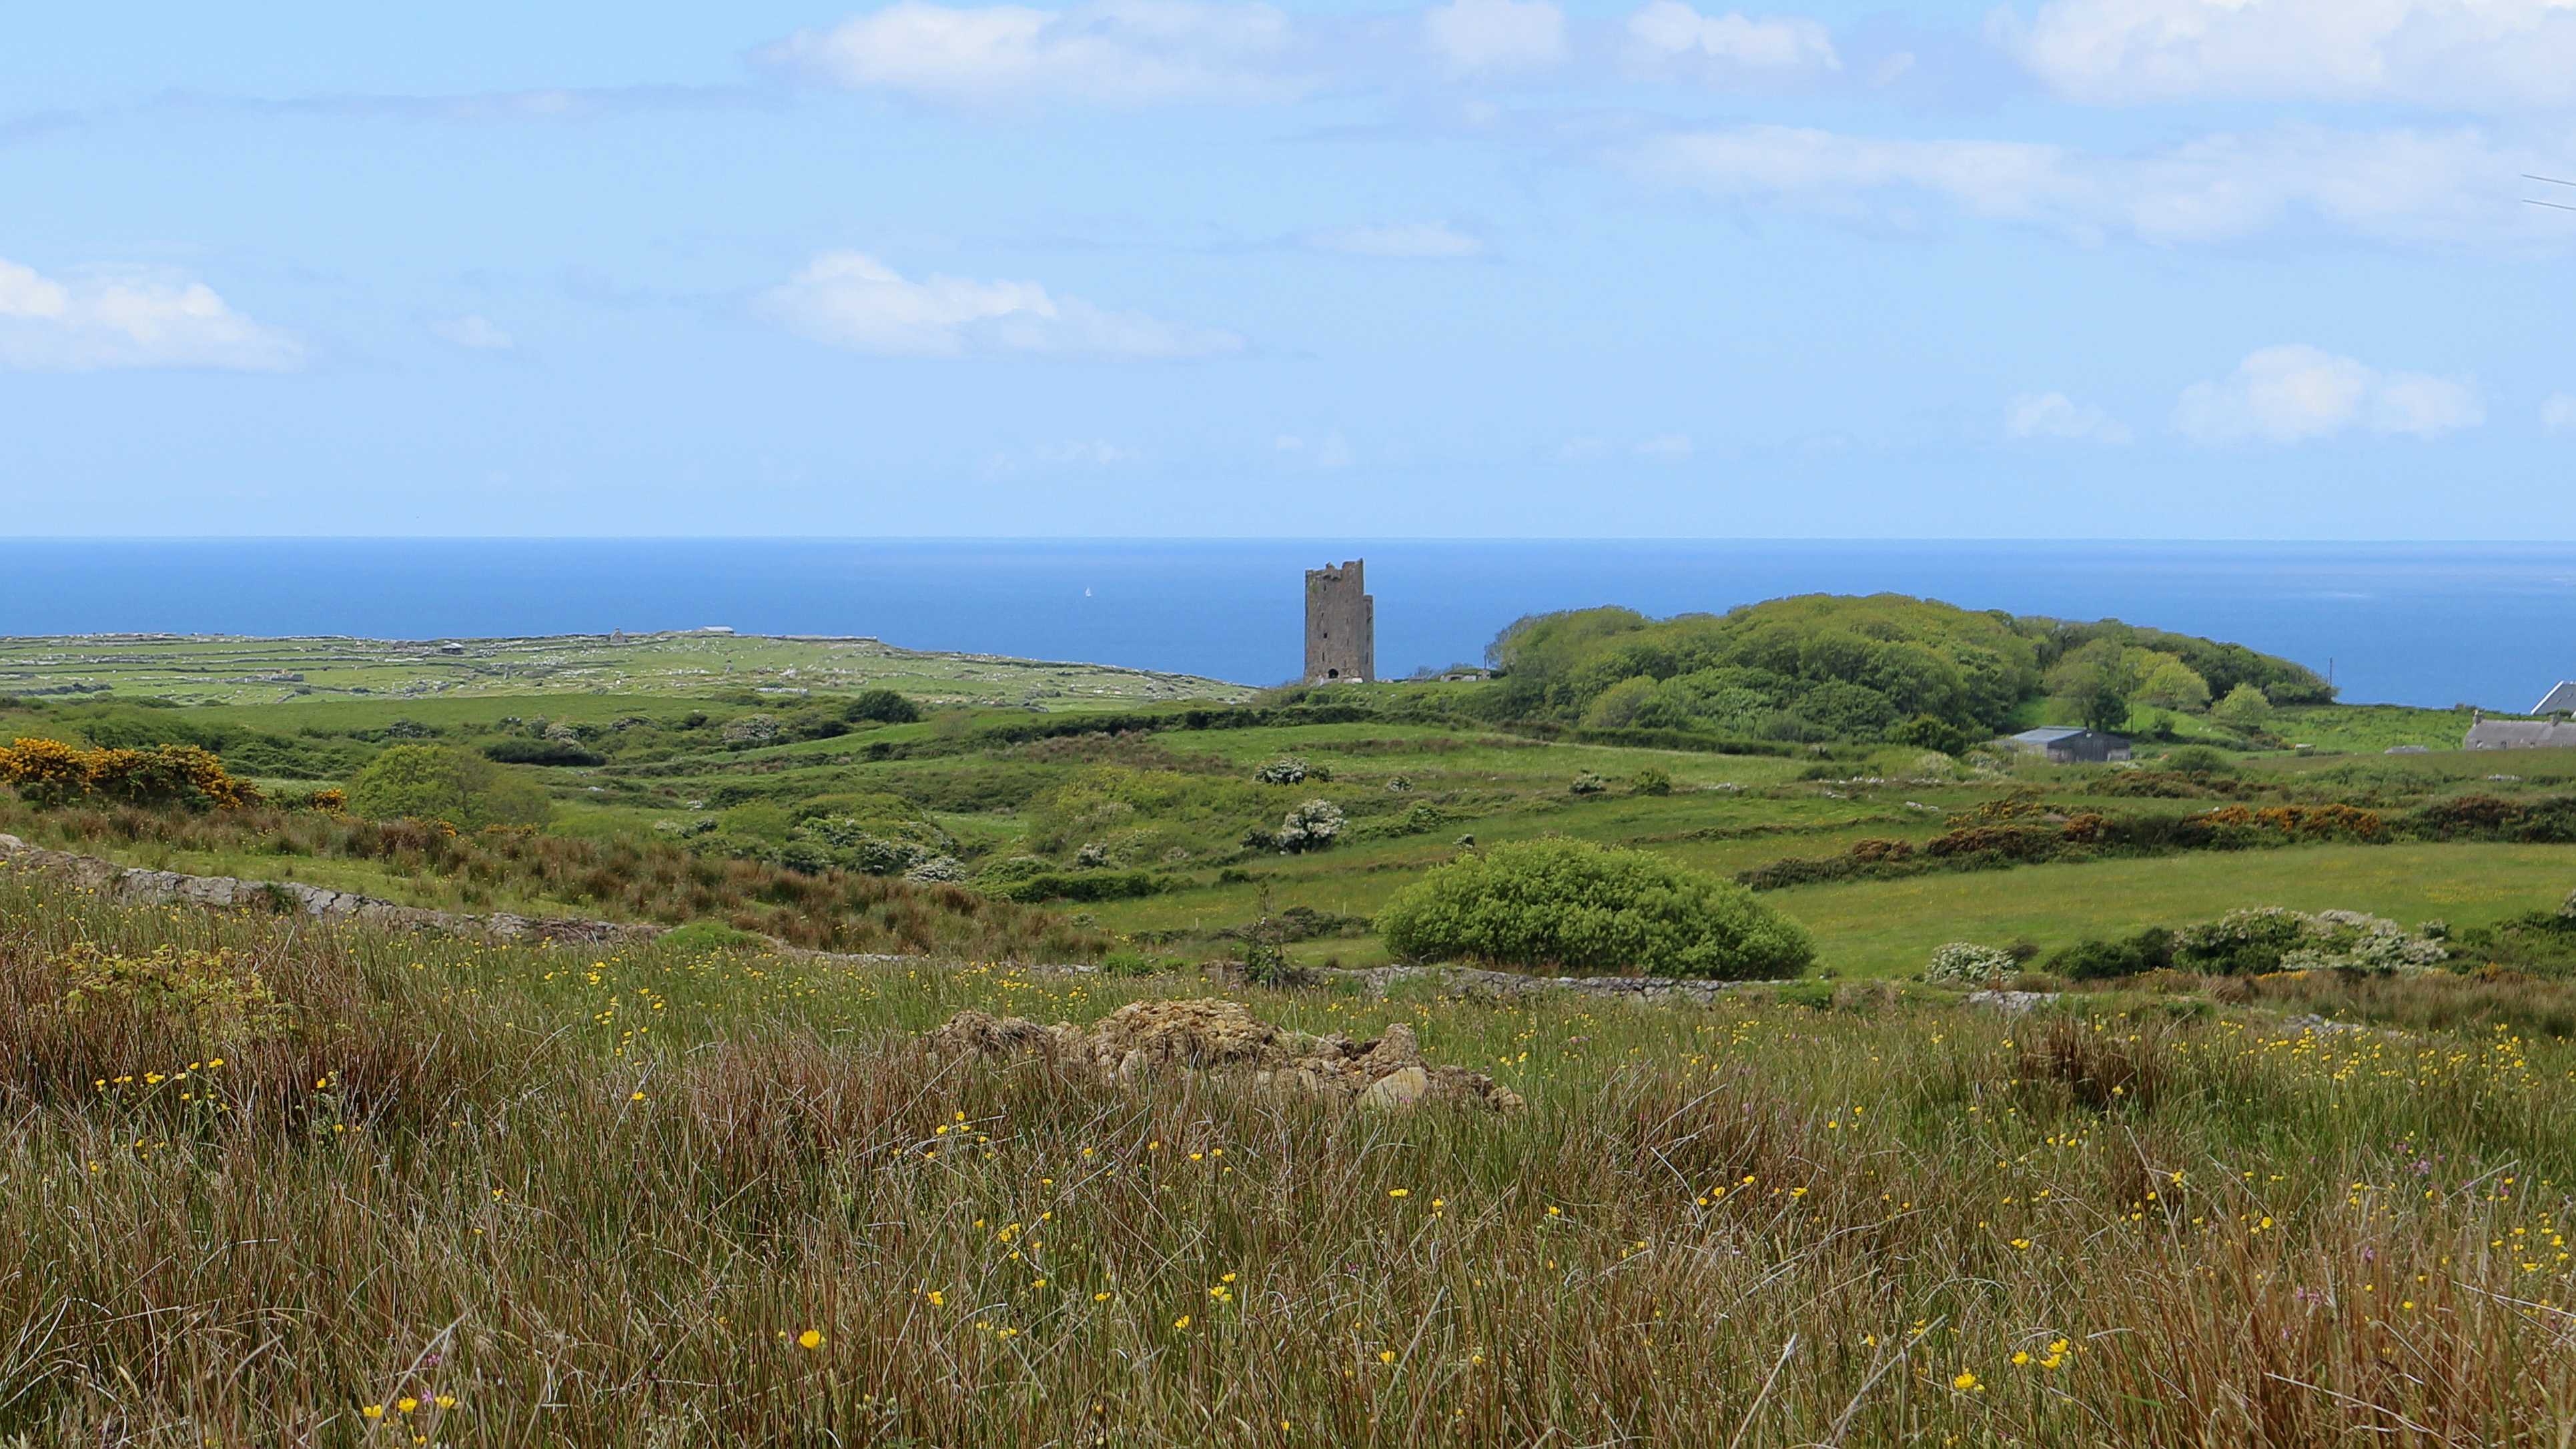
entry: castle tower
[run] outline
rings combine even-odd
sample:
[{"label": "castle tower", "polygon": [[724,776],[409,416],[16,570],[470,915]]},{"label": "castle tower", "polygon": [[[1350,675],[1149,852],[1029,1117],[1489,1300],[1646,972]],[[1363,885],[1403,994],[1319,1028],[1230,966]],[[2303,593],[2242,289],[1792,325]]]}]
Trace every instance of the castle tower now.
[{"label": "castle tower", "polygon": [[1306,602],[1305,682],[1312,684],[1344,680],[1374,681],[1374,601],[1364,590],[1364,561],[1354,560],[1337,567],[1306,571]]}]

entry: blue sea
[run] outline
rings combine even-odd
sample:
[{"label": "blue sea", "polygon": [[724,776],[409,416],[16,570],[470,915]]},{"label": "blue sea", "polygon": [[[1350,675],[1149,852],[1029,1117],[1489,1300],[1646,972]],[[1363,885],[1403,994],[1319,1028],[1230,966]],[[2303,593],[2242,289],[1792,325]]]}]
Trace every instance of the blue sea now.
[{"label": "blue sea", "polygon": [[1301,668],[1302,570],[1360,557],[1376,602],[1381,675],[1477,660],[1500,628],[1527,613],[1614,603],[1656,614],[1717,610],[1790,593],[1902,591],[1976,608],[2084,619],[2110,617],[2238,642],[2330,672],[2348,701],[2525,710],[2561,677],[2576,677],[2576,544],[1601,540],[559,540],[0,540],[0,634],[148,632],[439,638],[729,626],[744,633],[868,635],[905,647],[1111,663],[1268,685]]}]

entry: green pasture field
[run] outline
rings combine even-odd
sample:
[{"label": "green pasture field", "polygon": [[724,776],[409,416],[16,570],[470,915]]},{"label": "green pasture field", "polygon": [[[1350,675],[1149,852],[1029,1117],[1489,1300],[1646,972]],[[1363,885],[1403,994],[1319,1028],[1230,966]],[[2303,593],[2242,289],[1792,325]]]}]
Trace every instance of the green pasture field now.
[{"label": "green pasture field", "polygon": [[[1947,941],[2002,945],[2026,940],[2044,950],[2204,919],[2246,906],[2360,910],[2413,924],[2436,918],[2463,928],[2558,905],[2576,886],[2576,846],[2457,843],[2385,846],[2325,845],[2011,868],[1797,887],[1764,894],[1765,902],[1805,924],[1818,940],[1820,968],[1848,977],[1911,977]],[[1339,915],[1372,915],[1424,869],[1457,854],[1451,847],[1419,846],[1362,863],[1352,860],[1265,872],[1265,879],[1084,908],[1105,928],[1123,932],[1197,931],[1242,925],[1254,918],[1265,886],[1274,911],[1300,905]],[[1823,855],[1863,830],[1735,843],[1729,854],[1673,852],[1705,869],[1741,869],[1784,854]],[[1365,968],[1390,961],[1375,935],[1356,933],[1289,945],[1292,960]]]},{"label": "green pasture field", "polygon": [[[1118,866],[1157,871],[1171,887],[1158,895],[1061,905],[1062,911],[1169,958],[1195,960],[1238,949],[1221,931],[1291,907],[1365,919],[1471,838],[1481,847],[1554,835],[1650,850],[1723,877],[1789,857],[1834,856],[1863,838],[1929,839],[2008,790],[2033,791],[2063,807],[2140,814],[2207,809],[2221,799],[2104,798],[2087,793],[2117,772],[2016,759],[1980,770],[1896,745],[1738,755],[1544,741],[1462,718],[1456,725],[1381,720],[1233,729],[1165,729],[1116,741],[997,742],[983,731],[1029,718],[1027,707],[953,709],[911,725],[853,724],[845,735],[753,749],[721,748],[723,723],[775,707],[742,692],[746,678],[810,678],[843,642],[662,635],[632,642],[528,640],[473,667],[500,669],[566,646],[592,665],[640,648],[663,673],[624,672],[618,693],[573,687],[571,670],[502,694],[496,681],[401,697],[335,692],[139,713],[315,742],[359,762],[391,741],[385,727],[407,719],[474,746],[505,718],[575,725],[604,740],[618,720],[650,720],[653,748],[596,766],[519,767],[545,783],[557,804],[552,833],[592,839],[698,840],[701,827],[740,851],[739,822],[763,820],[774,844],[802,801],[868,794],[914,800],[972,870],[1026,852],[1052,793],[1107,763],[1218,783],[1247,815]],[[2568,890],[2558,847],[2462,845],[2285,849],[1808,886],[1766,897],[1816,932],[1826,966],[1846,976],[1908,975],[1942,941],[2027,939],[2045,948],[2255,905],[2352,908],[2412,921],[2438,915],[2465,926],[2557,902]],[[2240,776],[2397,810],[2448,794],[2493,793],[2524,799],[2576,779],[2576,751],[2384,753],[2237,751]],[[255,850],[176,856],[143,843],[124,851],[129,862],[200,873],[297,879],[420,905],[458,906],[452,884],[408,878],[381,861],[272,858]],[[2349,749],[2387,739],[2456,740],[2451,713],[2359,705],[2284,712],[2283,735]],[[1245,848],[1235,838],[1319,794],[1344,804],[1353,823],[1332,849],[1294,857]],[[318,662],[352,641],[141,641],[142,671],[252,643]],[[1387,959],[1374,934],[1352,933],[1290,944],[1291,959],[1367,966]],[[1395,684],[1328,697],[1446,707],[1481,686]],[[1171,703],[1157,677],[1134,676],[1135,696],[1051,696],[1046,709]],[[1245,788],[1262,763],[1294,755],[1331,776],[1305,785]],[[568,906],[499,886],[491,908],[557,914]],[[53,713],[14,714],[30,730],[89,717],[96,708],[67,700]],[[1414,804],[1436,805],[1443,818],[1413,834],[1391,833]],[[937,656],[967,673],[1049,665]],[[1666,776],[1670,794],[1642,794],[1635,783],[1646,770]],[[329,781],[265,781],[286,799]],[[10,663],[65,641],[16,641]],[[1582,796],[1569,787],[1587,772],[1610,783]],[[711,723],[683,731],[692,710]]]},{"label": "green pasture field", "polygon": [[2391,705],[2296,706],[2280,709],[2270,729],[2292,745],[2308,744],[2317,753],[2375,754],[2396,746],[2422,746],[2434,751],[2457,751],[2472,722],[2470,709],[2433,710]]},{"label": "green pasture field", "polygon": [[2214,917],[2233,908],[2270,904],[2304,911],[2357,909],[2412,925],[2435,918],[2463,928],[2538,909],[2554,909],[2576,886],[2576,845],[2443,844],[2327,845],[2066,864],[1797,887],[1767,894],[1764,899],[1805,923],[1820,941],[1822,963],[1851,976],[1906,976],[1919,973],[1934,948],[1952,939],[1999,945],[2025,939],[2045,949]]},{"label": "green pasture field", "polygon": [[1191,676],[1082,664],[899,649],[868,638],[769,637],[688,631],[625,636],[593,635],[436,641],[157,635],[0,637],[0,692],[72,698],[97,690],[190,703],[284,703],[371,696],[634,694],[683,699],[719,689],[773,690],[785,694],[887,687],[934,703],[1100,708],[1176,699],[1241,700],[1252,692],[1242,686]]},{"label": "green pasture field", "polygon": [[2419,754],[2335,756],[2270,756],[2247,759],[2242,766],[2250,776],[2265,778],[2284,776],[2294,779],[2380,784],[2395,790],[2429,791],[2459,784],[2484,789],[2522,785],[2553,785],[2576,781],[2576,749],[2562,748],[2470,751],[2452,747]]}]

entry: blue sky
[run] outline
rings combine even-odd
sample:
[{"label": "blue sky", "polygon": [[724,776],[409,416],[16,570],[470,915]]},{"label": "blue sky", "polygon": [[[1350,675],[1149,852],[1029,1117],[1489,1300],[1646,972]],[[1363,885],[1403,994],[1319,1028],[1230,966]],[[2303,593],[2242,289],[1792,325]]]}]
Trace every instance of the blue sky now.
[{"label": "blue sky", "polygon": [[2566,0],[2072,0],[1734,10],[1705,4],[1455,0],[1408,10],[1216,0],[1097,0],[1062,8],[904,2],[871,10],[749,1],[728,6],[13,6],[0,27],[0,496],[15,534],[560,534],[2576,538],[2576,321],[2563,277],[2576,241],[2576,190],[2523,176],[2576,176],[2576,5]]}]

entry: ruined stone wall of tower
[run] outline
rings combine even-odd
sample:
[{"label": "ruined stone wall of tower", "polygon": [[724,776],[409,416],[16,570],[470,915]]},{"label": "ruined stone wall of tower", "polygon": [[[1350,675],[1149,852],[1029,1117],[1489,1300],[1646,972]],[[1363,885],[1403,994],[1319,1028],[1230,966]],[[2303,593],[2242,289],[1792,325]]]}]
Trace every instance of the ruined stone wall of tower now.
[{"label": "ruined stone wall of tower", "polygon": [[1364,561],[1353,560],[1336,567],[1306,572],[1306,624],[1305,679],[1307,683],[1374,679],[1374,626],[1373,599],[1364,591]]}]

